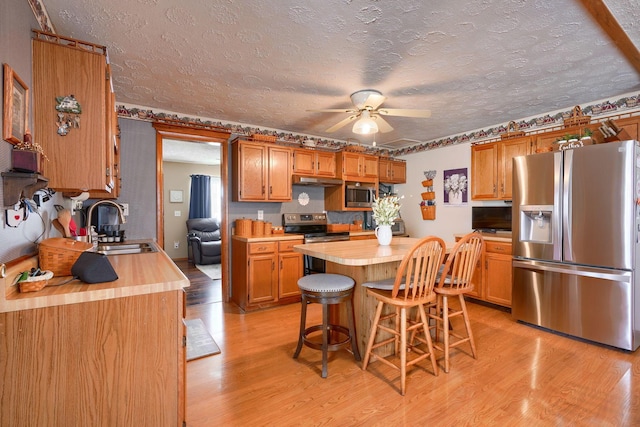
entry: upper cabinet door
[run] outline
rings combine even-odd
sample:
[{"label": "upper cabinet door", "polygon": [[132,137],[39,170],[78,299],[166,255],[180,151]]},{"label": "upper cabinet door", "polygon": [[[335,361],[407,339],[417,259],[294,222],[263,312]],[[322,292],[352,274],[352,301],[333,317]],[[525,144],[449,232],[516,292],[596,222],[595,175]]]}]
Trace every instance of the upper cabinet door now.
[{"label": "upper cabinet door", "polygon": [[501,142],[499,165],[499,182],[500,186],[499,191],[499,195],[501,199],[508,200],[512,200],[512,180],[513,158],[517,156],[521,156],[530,154],[531,144],[531,138],[518,138],[513,140],[508,140]]},{"label": "upper cabinet door", "polygon": [[[105,88],[107,77],[106,55],[43,40],[33,39],[33,63],[34,137],[42,146],[49,160],[43,164],[43,173],[49,180],[49,188],[62,192],[92,191],[112,193],[114,187],[112,158],[109,158],[113,142],[108,140],[107,135],[108,126],[107,119],[107,108],[111,100],[107,98],[108,92]],[[72,95],[80,106],[80,113],[55,110],[57,101]]]},{"label": "upper cabinet door", "polygon": [[268,189],[267,200],[272,201],[292,201],[292,170],[291,149],[284,147],[273,146],[268,148],[268,160],[269,164],[268,173]]},{"label": "upper cabinet door", "polygon": [[497,180],[498,172],[498,143],[490,143],[486,144],[472,146],[471,153],[472,157],[471,162],[471,173],[472,179],[471,183],[472,189],[472,199],[497,199],[498,195],[498,184]]},{"label": "upper cabinet door", "polygon": [[335,178],[336,176],[336,161],[335,156],[337,155],[333,152],[327,152],[318,151],[316,154],[316,174],[319,176]]},{"label": "upper cabinet door", "polygon": [[233,161],[232,165],[233,171],[233,197],[234,201],[262,201],[266,200],[267,167],[266,158],[266,147],[262,144],[243,142],[241,141],[233,144]]}]

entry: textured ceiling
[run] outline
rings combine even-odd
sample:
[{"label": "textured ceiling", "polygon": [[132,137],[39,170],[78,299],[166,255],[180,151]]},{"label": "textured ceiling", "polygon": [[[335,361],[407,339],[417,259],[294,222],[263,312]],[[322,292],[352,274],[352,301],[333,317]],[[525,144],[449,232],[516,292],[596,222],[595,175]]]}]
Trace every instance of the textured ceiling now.
[{"label": "textured ceiling", "polygon": [[[117,102],[188,115],[340,140],[355,138],[349,125],[330,135],[324,131],[347,116],[339,113],[311,113],[306,109],[351,108],[349,95],[358,89],[375,88],[387,97],[383,107],[432,109],[431,119],[385,117],[396,130],[374,136],[379,145],[417,143],[490,126],[640,90],[640,75],[577,0],[321,0],[263,0],[243,1],[221,0],[42,0],[57,33],[107,46],[111,62]],[[640,9],[636,0],[606,0],[609,8],[637,49],[640,44]],[[371,136],[357,138],[362,144],[372,144]]]}]

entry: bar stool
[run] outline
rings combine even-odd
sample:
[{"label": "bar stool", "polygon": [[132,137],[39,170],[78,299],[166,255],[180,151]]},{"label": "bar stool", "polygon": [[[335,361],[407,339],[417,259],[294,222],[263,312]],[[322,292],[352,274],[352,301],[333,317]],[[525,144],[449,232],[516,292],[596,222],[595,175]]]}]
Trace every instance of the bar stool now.
[{"label": "bar stool", "polygon": [[[298,358],[303,344],[312,348],[322,350],[322,378],[327,378],[327,352],[337,350],[350,344],[355,360],[360,361],[361,357],[358,348],[355,327],[355,321],[353,309],[353,298],[354,280],[344,275],[323,273],[304,276],[298,280],[297,284],[301,291],[301,313],[299,338],[296,350],[293,357]],[[329,305],[338,304],[348,302],[347,306],[348,328],[343,326],[329,323]],[[322,324],[306,327],[306,320],[307,306],[310,302],[322,304]],[[322,344],[309,339],[309,334],[322,330]],[[331,343],[330,338],[337,335],[340,341]]]}]

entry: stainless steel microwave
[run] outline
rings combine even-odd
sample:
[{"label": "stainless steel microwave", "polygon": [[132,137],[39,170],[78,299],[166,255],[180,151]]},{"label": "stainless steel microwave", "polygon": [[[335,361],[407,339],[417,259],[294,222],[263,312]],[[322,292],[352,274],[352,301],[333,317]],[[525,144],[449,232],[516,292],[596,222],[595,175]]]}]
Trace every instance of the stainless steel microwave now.
[{"label": "stainless steel microwave", "polygon": [[367,208],[371,208],[373,203],[376,190],[374,185],[362,184],[347,184],[345,187],[345,206],[348,207]]}]

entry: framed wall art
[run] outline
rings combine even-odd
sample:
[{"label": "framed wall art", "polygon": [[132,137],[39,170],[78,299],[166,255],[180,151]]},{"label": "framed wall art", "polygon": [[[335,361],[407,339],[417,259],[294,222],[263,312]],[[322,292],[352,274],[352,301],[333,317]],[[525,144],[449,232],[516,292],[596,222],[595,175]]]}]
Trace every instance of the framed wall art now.
[{"label": "framed wall art", "polygon": [[3,106],[4,110],[3,125],[3,139],[13,144],[17,144],[23,142],[24,136],[27,132],[28,128],[29,94],[29,89],[8,64],[4,64],[4,102]]},{"label": "framed wall art", "polygon": [[170,203],[182,203],[183,201],[183,191],[181,190],[170,190]]}]

